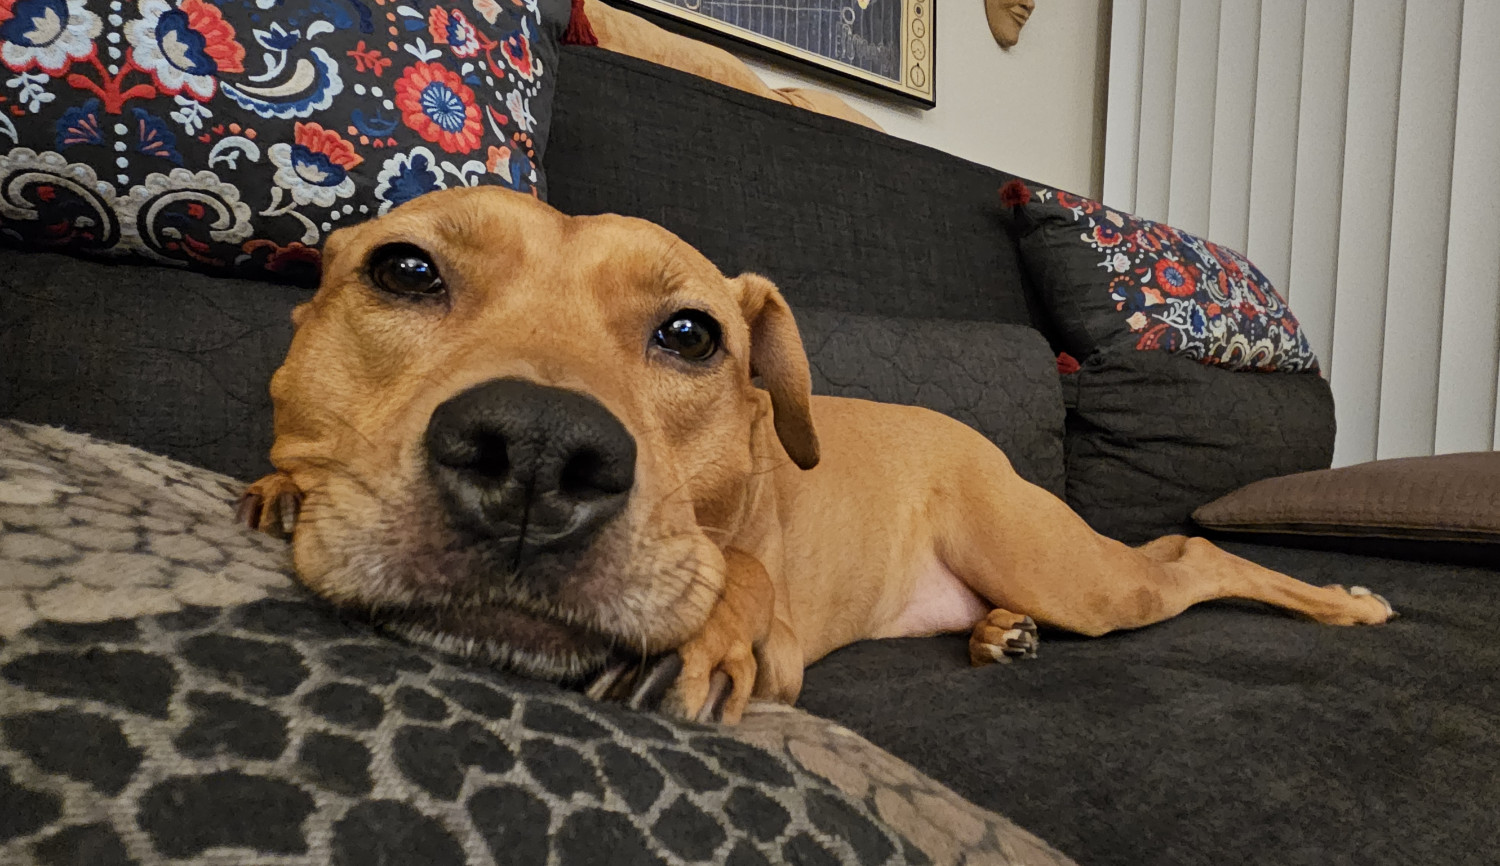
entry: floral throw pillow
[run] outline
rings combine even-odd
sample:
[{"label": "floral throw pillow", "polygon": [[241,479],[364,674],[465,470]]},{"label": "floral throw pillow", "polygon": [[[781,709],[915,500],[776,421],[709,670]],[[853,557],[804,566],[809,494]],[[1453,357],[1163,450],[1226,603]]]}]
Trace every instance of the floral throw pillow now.
[{"label": "floral throw pillow", "polygon": [[1083,359],[1099,350],[1119,348],[1165,351],[1233,370],[1316,372],[1319,364],[1287,303],[1266,277],[1241,254],[1169,226],[1116,211],[1092,200],[1014,179],[1001,188],[1002,203],[1009,209],[1018,234],[1022,258],[1069,352]]},{"label": "floral throw pillow", "polygon": [[544,196],[540,162],[549,122],[557,44],[568,17],[567,0],[45,0],[0,0],[0,62],[9,73],[0,89],[0,239],[20,248],[133,259],[221,273],[305,282],[316,280],[319,246],[338,225],[372,217],[428,191],[462,185],[493,184]]}]

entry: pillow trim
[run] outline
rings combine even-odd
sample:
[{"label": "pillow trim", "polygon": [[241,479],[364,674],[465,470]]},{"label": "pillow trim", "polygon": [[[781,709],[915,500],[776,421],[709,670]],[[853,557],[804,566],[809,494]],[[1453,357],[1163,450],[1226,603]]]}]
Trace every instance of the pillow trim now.
[{"label": "pillow trim", "polygon": [[1205,529],[1217,532],[1251,535],[1272,534],[1317,537],[1358,538],[1379,538],[1408,541],[1437,541],[1475,543],[1494,546],[1500,549],[1500,533],[1493,531],[1396,524],[1367,525],[1353,524],[1323,524],[1302,522],[1234,524],[1201,521],[1194,517],[1194,522]]}]

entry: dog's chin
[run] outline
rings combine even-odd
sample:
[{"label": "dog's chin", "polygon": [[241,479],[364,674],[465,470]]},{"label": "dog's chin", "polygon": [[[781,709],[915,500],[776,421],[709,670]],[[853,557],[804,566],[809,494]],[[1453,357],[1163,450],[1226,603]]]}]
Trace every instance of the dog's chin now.
[{"label": "dog's chin", "polygon": [[501,605],[489,604],[462,608],[410,607],[389,611],[373,611],[371,617],[380,626],[408,640],[454,656],[512,670],[523,675],[560,682],[577,681],[604,668],[608,662],[620,654],[613,638],[584,628]]},{"label": "dog's chin", "polygon": [[675,648],[697,631],[723,584],[722,558],[705,535],[660,529],[641,538],[617,519],[605,528],[589,549],[574,554],[536,557],[517,570],[515,553],[460,535],[442,521],[439,510],[395,501],[366,518],[304,524],[294,542],[299,578],[305,587],[329,602],[401,638],[461,658],[550,681],[579,682],[620,661],[634,661]]}]

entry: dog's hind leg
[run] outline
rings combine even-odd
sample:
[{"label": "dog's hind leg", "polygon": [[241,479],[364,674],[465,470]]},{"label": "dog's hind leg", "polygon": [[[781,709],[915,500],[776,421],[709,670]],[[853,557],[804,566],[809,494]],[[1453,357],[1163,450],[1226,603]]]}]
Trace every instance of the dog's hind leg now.
[{"label": "dog's hind leg", "polygon": [[[1333,625],[1378,624],[1394,616],[1386,601],[1362,588],[1315,587],[1233,555],[1200,538],[1168,536],[1136,548],[1099,535],[1057,497],[1017,477],[1002,453],[976,448],[956,461],[955,471],[946,473],[933,497],[932,514],[939,557],[971,589],[999,610],[975,627],[976,639],[987,624],[1003,634],[1018,627],[1022,617],[1029,616],[1039,623],[1089,635],[1145,626],[1173,617],[1193,604],[1223,597],[1260,601]],[[1014,634],[1001,641],[978,640],[987,646],[1005,647]]]}]

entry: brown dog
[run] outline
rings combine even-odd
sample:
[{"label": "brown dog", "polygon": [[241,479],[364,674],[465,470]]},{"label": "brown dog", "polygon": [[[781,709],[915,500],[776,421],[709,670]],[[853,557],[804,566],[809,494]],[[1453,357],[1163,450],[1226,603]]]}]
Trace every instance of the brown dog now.
[{"label": "brown dog", "polygon": [[682,664],[665,706],[676,713],[736,720],[752,696],[791,702],[799,693],[804,666],[857,639],[968,631],[975,664],[1034,654],[1037,623],[1091,635],[1155,624],[1202,600],[1230,597],[1258,600],[1336,625],[1383,623],[1394,614],[1369,590],[1311,586],[1223,552],[1204,540],[1172,535],[1135,549],[1096,534],[1058,498],[1016,476],[1004,454],[964,424],[924,409],[810,395],[809,370],[792,314],[775,286],[753,273],[729,280],[679,238],[647,222],[613,216],[569,218],[527,196],[489,189],[436,192],[328,239],[320,292],[294,313],[297,335],[271,386],[275,407],[274,473],[249,488],[240,519],[269,532],[293,526],[294,565],[307,586],[335,603],[363,611],[410,638],[546,677],[575,680],[608,669],[607,687],[625,660],[675,651]]}]

